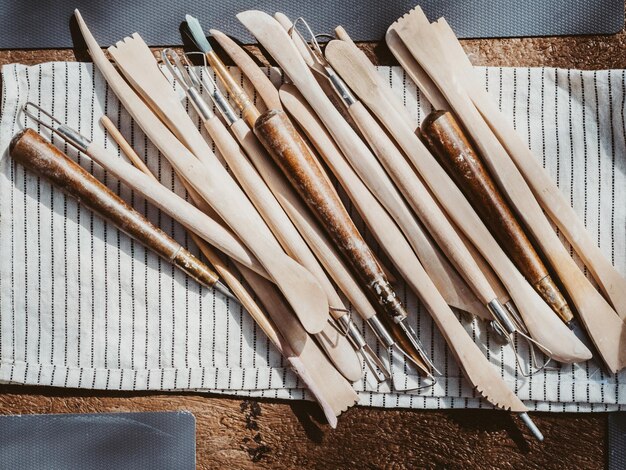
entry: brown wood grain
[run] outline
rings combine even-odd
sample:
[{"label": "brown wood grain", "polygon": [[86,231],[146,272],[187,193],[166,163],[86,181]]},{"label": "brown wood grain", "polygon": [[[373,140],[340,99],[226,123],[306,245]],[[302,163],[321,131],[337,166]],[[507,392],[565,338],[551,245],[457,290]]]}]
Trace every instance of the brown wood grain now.
[{"label": "brown wood grain", "polygon": [[[356,407],[341,416],[338,428],[334,431],[324,424],[321,412],[314,403],[230,398],[215,395],[115,392],[1,385],[0,390],[0,414],[190,410],[197,419],[197,460],[199,469],[222,468],[417,468],[603,468],[605,464],[606,414],[584,414],[534,413],[533,418],[547,437],[542,445],[530,438],[517,419],[506,413],[488,410],[454,410],[442,411],[396,410]],[[570,67],[588,69],[626,68],[626,31],[616,35],[549,38],[471,40],[462,43],[474,64],[497,66],[529,66]],[[0,50],[0,65],[17,62],[29,65],[50,61],[90,60],[83,48],[72,50]],[[396,64],[384,43],[359,45],[380,65]],[[247,48],[258,55],[258,48]]]}]

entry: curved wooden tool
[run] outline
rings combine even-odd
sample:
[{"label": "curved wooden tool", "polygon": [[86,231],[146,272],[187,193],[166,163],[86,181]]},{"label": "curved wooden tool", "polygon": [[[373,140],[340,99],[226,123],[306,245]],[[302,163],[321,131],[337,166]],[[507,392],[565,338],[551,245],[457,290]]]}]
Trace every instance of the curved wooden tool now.
[{"label": "curved wooden tool", "polygon": [[[248,196],[272,231],[267,236],[276,237],[284,250],[312,273],[325,291],[332,312],[347,312],[346,308],[317,260],[261,177],[218,117],[214,116],[204,121],[204,125],[225,160]],[[338,332],[328,321],[322,331],[316,335],[321,345],[344,376],[351,381],[358,381],[362,375],[362,364],[345,337]]]},{"label": "curved wooden tool", "polygon": [[367,58],[363,55],[359,60],[350,59],[356,68],[353,72],[362,79],[355,82],[353,90],[375,115],[394,138],[419,172],[431,191],[459,229],[470,239],[501,279],[522,314],[527,327],[534,339],[543,345],[551,357],[561,362],[578,362],[591,358],[591,353],[553,313],[521,275],[502,250],[454,183],[429,153],[411,128],[410,121],[401,105],[393,105],[388,96],[393,96],[389,87],[384,84]]},{"label": "curved wooden tool", "polygon": [[[329,264],[343,263],[337,256],[332,260],[324,260],[325,254],[334,254],[334,249],[320,231],[318,226],[300,200],[286,183],[283,176],[278,173],[274,165],[267,161],[268,156],[244,123],[239,121],[232,125],[231,129],[283,207],[309,244],[313,243],[319,246],[317,250],[312,246],[313,250],[340,288],[364,319],[368,319],[375,313],[365,296],[344,267],[341,273],[337,273],[337,266],[333,268]],[[444,255],[438,250],[426,234],[421,231],[421,237],[417,243],[418,256],[433,281],[449,305],[485,319],[491,318],[489,313],[463,281]],[[282,107],[277,90],[249,55],[224,33],[216,30],[210,30],[211,34],[251,82],[268,108],[278,109]],[[297,219],[302,219],[298,224]]]},{"label": "curved wooden tool", "polygon": [[359,397],[350,384],[331,364],[323,353],[295,318],[291,310],[275,287],[253,272],[244,268],[242,274],[258,296],[276,326],[280,324],[280,328],[287,340],[288,348],[283,347],[285,356],[294,370],[301,378],[322,408],[331,427],[335,428],[337,424],[336,417],[359,401]]},{"label": "curved wooden tool", "polygon": [[[349,106],[349,111],[376,155],[408,202],[435,240],[475,292],[477,296],[485,305],[489,305],[497,296],[490,284],[452,225],[415,172],[388,136],[360,102],[356,102]],[[343,60],[341,54],[335,55],[335,50],[344,46],[343,41],[330,41],[326,48],[326,55],[331,64],[350,86],[353,81],[358,78],[351,74],[351,67]],[[376,172],[370,167],[359,173],[362,180],[372,188],[373,183],[380,187],[382,181],[388,181],[391,188],[393,185],[382,168]],[[358,171],[365,160],[361,155],[358,159],[359,165],[351,164]],[[398,199],[403,197],[397,192]],[[393,217],[395,212],[390,211]]]},{"label": "curved wooden tool", "polygon": [[[205,159],[202,163],[163,125],[142,100],[138,97],[106,58],[78,13],[77,20],[95,63],[115,93],[146,134],[178,171],[202,197],[211,203],[220,216],[230,225],[256,256],[284,294],[300,320],[313,332],[319,332],[324,328],[329,310],[324,293],[311,274],[290,258],[277,246],[265,237],[259,236],[254,226],[264,223],[232,179],[214,156],[193,124],[189,127],[189,117],[178,131],[187,136],[193,144],[199,146],[196,150]],[[171,88],[161,73],[148,49],[159,75],[152,73],[150,78],[160,77],[164,80],[167,93],[172,93]],[[173,105],[167,109],[173,113],[167,118],[174,118],[180,115]]]},{"label": "curved wooden tool", "polygon": [[595,242],[583,222],[570,205],[553,180],[510,123],[494,104],[492,99],[476,78],[476,73],[448,24],[442,19],[432,26],[439,34],[440,40],[444,42],[447,50],[455,57],[456,72],[464,77],[462,84],[482,116],[505,148],[530,187],[538,201],[563,233],[590,271],[596,281],[622,319],[626,321],[626,280],[614,267]]},{"label": "curved wooden tool", "polygon": [[454,69],[441,58],[456,62],[455,55],[448,53],[420,8],[416,8],[399,20],[395,29],[407,48],[427,73],[449,104],[472,139],[499,186],[526,227],[530,231],[564,285],[590,336],[609,370],[616,372],[626,366],[626,325],[580,270],[557,236],[523,177],[507,153],[471,101]]},{"label": "curved wooden tool", "polygon": [[[396,230],[397,238],[385,233],[381,234],[385,237],[386,246],[404,246],[404,254],[401,247],[397,252],[401,255],[411,252],[412,257],[405,259],[399,258],[402,262],[397,266],[413,290],[418,294],[435,321],[470,384],[488,401],[498,407],[521,413],[528,411],[524,405],[506,385],[458,321],[432,282],[400,233]],[[281,99],[286,108],[301,125],[326,161],[357,207],[366,206],[368,215],[372,213],[372,206],[384,211],[345,160],[319,120],[293,85],[282,85],[280,92]]]}]

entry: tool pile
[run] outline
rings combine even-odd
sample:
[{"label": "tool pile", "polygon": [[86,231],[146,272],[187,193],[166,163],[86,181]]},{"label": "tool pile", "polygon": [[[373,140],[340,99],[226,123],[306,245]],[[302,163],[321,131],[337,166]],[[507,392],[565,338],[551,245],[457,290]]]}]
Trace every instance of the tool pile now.
[{"label": "tool pile", "polygon": [[[191,203],[162,186],[106,115],[100,121],[132,164],[79,134],[37,105],[28,102],[23,111],[36,122],[54,132],[184,226],[214,269],[202,263],[45,139],[29,128],[14,137],[9,152],[22,165],[52,182],[205,285],[238,299],[315,397],[333,427],[339,415],[359,400],[350,383],[367,376],[380,382],[391,380],[391,355],[402,354],[422,378],[419,389],[431,386],[439,373],[409,322],[394,285],[398,274],[418,296],[434,320],[469,383],[489,404],[518,414],[538,439],[544,439],[529,417],[527,410],[462,326],[452,308],[487,321],[506,346],[514,349],[520,339],[530,343],[534,358],[531,369],[516,365],[523,376],[592,358],[592,353],[573,331],[579,319],[608,371],[615,373],[626,366],[626,282],[602,254],[565,198],[485,91],[450,27],[443,19],[431,24],[418,7],[391,25],[385,38],[390,49],[436,110],[419,126],[341,26],[323,51],[306,21],[251,10],[236,16],[278,64],[288,82],[278,88],[243,49],[222,32],[210,29],[210,34],[243,73],[264,104],[257,107],[245,85],[235,80],[214,50],[196,18],[186,16],[187,31],[208,71],[198,74],[185,57],[168,48],[159,53],[163,68],[139,35],[128,36],[108,49],[115,67],[100,48],[78,11],[74,13],[95,65],[132,118],[173,167],[190,195]],[[338,181],[394,268],[384,265],[357,229],[329,176]],[[549,222],[555,223],[585,263],[602,291],[596,290],[570,256]],[[201,134],[171,83],[180,85],[218,152]],[[378,347],[368,344],[352,319],[348,302],[380,340]]]}]

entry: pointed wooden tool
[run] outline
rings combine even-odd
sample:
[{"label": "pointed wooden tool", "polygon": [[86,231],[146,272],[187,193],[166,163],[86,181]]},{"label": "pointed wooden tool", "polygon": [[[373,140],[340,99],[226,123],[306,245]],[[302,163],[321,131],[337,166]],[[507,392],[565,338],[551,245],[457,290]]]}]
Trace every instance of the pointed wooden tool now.
[{"label": "pointed wooden tool", "polygon": [[401,104],[396,104],[392,93],[388,86],[384,84],[366,56],[352,55],[346,61],[354,65],[355,69],[349,74],[360,78],[352,83],[352,89],[376,116],[394,138],[420,174],[427,185],[459,229],[468,237],[492,267],[507,289],[523,317],[531,336],[545,348],[545,352],[558,361],[570,363],[589,359],[592,355],[577,337],[560,321],[521,275],[502,250],[457,187],[426,149],[414,132],[410,125],[411,121]]},{"label": "pointed wooden tool", "polygon": [[471,137],[493,177],[517,214],[532,235],[564,285],[586,329],[609,370],[616,372],[626,366],[626,325],[580,270],[559,239],[520,172],[471,101],[462,84],[466,77],[457,75],[456,68],[449,64],[457,62],[458,53],[452,53],[439,41],[436,33],[426,17],[418,7],[397,21],[395,29],[405,45],[433,81]]},{"label": "pointed wooden tool", "polygon": [[542,207],[556,224],[588,268],[596,281],[622,319],[626,321],[626,279],[619,273],[600,249],[581,220],[545,169],[541,165],[508,119],[504,117],[486,91],[476,78],[476,73],[451,29],[443,18],[433,25],[433,29],[439,33],[440,40],[444,42],[447,51],[455,57],[455,64],[458,75],[464,77],[462,84],[484,119],[506,149]]},{"label": "pointed wooden tool", "polygon": [[[437,290],[419,262],[414,257],[401,264],[403,274],[409,274],[406,278],[412,288],[420,297],[438,326],[470,384],[488,401],[496,406],[516,412],[524,413],[528,410],[507,386],[491,364],[486,359],[461,325]],[[322,124],[293,85],[283,85],[280,92],[281,98],[285,106],[308,133],[310,137],[356,205],[369,204],[377,205],[376,201],[345,160],[324,128]],[[386,239],[395,246],[402,243],[402,239]],[[404,241],[405,247],[410,251],[408,243]]]},{"label": "pointed wooden tool", "polygon": [[132,84],[142,91],[143,98],[158,110],[162,117],[176,130],[176,134],[192,149],[192,153],[163,125],[126,83],[108,61],[99,67],[122,102],[144,131],[183,177],[216,211],[248,246],[270,274],[285,296],[307,331],[314,333],[320,332],[325,326],[328,316],[328,305],[322,289],[310,273],[292,259],[287,256],[277,243],[266,236],[267,227],[243,193],[219,162],[183,108],[166,79],[161,73],[152,54],[142,40],[137,36],[118,43],[111,51]]}]

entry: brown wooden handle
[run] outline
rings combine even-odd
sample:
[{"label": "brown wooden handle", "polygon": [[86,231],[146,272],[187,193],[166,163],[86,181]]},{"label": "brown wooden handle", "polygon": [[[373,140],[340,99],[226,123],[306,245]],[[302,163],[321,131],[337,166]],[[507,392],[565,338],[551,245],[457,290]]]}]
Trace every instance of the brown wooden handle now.
[{"label": "brown wooden handle", "polygon": [[563,296],[551,278],[545,266],[479,157],[452,114],[446,111],[434,111],[422,122],[421,135],[433,154],[456,183],[513,262],[551,307],[567,322],[574,318]]},{"label": "brown wooden handle", "polygon": [[88,172],[31,129],[27,129],[14,136],[10,146],[10,155],[26,168],[47,179],[86,206],[113,224],[134,239],[176,265],[197,281],[208,287],[213,286],[218,279],[218,275],[193,255],[120,198]]},{"label": "brown wooden handle", "polygon": [[384,305],[381,289],[387,292],[390,288],[387,278],[370,249],[349,216],[338,195],[324,171],[283,110],[268,110],[259,117],[254,126],[254,132],[280,168],[328,233],[342,254],[350,264],[358,277],[367,287],[374,298],[391,312],[401,310],[399,303],[392,291],[388,297],[393,306]]}]

